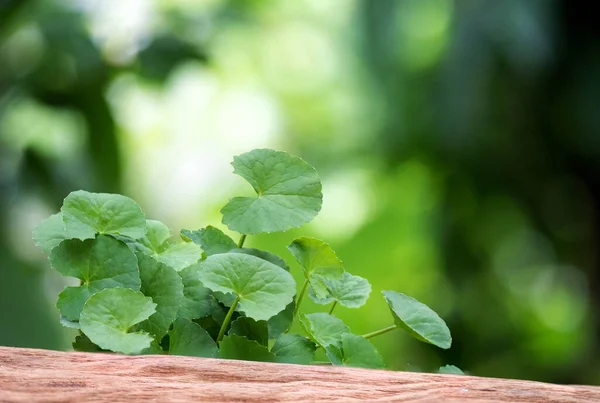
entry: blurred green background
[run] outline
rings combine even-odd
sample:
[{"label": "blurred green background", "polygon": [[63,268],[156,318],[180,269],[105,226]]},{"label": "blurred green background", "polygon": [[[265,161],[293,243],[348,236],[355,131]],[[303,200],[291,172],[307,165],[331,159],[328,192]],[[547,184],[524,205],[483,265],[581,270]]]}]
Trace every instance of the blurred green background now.
[{"label": "blurred green background", "polygon": [[[440,365],[454,364],[475,375],[541,380],[550,382],[600,384],[600,217],[600,26],[590,4],[565,0],[324,0],[280,1],[158,0],[0,0],[0,345],[69,350],[72,334],[60,327],[54,300],[66,284],[32,243],[31,230],[42,219],[59,209],[66,194],[75,189],[122,193],[136,199],[149,217],[167,222],[174,231],[213,224],[223,229],[218,211],[228,198],[251,189],[228,165],[233,156],[260,146],[281,149],[300,156],[316,167],[324,183],[324,209],[314,222],[293,232],[248,238],[248,246],[271,248],[292,263],[285,246],[298,234],[317,236],[329,242],[352,273],[368,278],[374,286],[370,301],[361,311],[337,307],[336,312],[358,335],[389,325],[392,320],[379,291],[390,288],[414,296],[439,312],[453,332],[454,344],[449,351],[437,350],[395,330],[374,340],[392,370],[433,371]],[[305,312],[324,308],[306,303]]]}]

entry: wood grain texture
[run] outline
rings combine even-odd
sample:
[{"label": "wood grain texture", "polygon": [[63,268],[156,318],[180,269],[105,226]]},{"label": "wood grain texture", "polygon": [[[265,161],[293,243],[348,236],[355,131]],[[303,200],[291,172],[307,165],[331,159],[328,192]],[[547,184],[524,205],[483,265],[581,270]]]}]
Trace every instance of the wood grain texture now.
[{"label": "wood grain texture", "polygon": [[351,368],[322,366],[307,366],[168,356],[127,356],[111,354],[94,354],[0,347],[0,402],[185,402],[333,402],[370,401],[427,402],[600,402],[600,387],[555,385],[536,382],[485,378],[478,377],[367,370]]}]

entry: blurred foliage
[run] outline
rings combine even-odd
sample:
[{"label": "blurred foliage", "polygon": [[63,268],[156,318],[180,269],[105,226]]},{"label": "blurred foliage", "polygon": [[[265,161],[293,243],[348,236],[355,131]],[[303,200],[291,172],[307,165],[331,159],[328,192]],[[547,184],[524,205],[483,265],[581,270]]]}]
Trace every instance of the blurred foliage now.
[{"label": "blurred foliage", "polygon": [[[73,335],[59,326],[54,300],[65,285],[31,243],[31,229],[44,217],[57,210],[69,190],[120,192],[140,201],[147,214],[176,228],[220,224],[219,210],[236,187],[248,190],[227,165],[233,155],[261,146],[280,148],[303,157],[318,169],[324,181],[325,208],[314,223],[297,231],[248,238],[249,246],[274,248],[293,265],[285,247],[296,235],[310,233],[330,241],[350,272],[366,277],[374,284],[372,297],[362,314],[341,307],[336,312],[357,334],[386,326],[391,318],[379,291],[390,288],[412,295],[438,311],[447,321],[455,339],[452,349],[442,352],[393,331],[375,340],[390,369],[429,370],[451,363],[472,374],[571,383],[600,384],[600,283],[598,241],[600,229],[600,119],[596,111],[600,95],[600,32],[590,5],[566,0],[505,1],[427,0],[248,1],[120,0],[0,0],[0,345],[67,349]],[[306,310],[323,309],[307,303]]]}]

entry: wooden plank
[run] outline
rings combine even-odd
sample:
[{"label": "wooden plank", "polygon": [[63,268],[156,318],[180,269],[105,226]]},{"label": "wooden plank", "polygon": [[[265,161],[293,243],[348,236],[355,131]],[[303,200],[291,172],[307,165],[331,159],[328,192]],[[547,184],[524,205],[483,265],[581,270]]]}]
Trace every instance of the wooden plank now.
[{"label": "wooden plank", "polygon": [[169,356],[127,356],[112,354],[94,354],[0,347],[0,402],[131,402],[264,402],[275,401],[298,402],[349,402],[354,400],[414,402],[600,402],[600,387],[555,385],[536,382],[463,376],[383,371],[327,366],[308,366]]}]

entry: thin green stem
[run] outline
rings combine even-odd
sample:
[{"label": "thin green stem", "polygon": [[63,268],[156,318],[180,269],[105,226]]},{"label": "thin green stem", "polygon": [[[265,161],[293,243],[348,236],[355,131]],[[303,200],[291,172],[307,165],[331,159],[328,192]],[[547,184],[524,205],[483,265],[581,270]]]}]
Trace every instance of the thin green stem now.
[{"label": "thin green stem", "polygon": [[242,234],[238,242],[237,246],[238,248],[242,248],[247,236],[246,234]]},{"label": "thin green stem", "polygon": [[334,300],[329,310],[328,314],[331,315],[333,311],[336,306],[337,302],[337,300]]},{"label": "thin green stem", "polygon": [[299,308],[305,294],[308,287],[309,283],[308,279],[306,279],[302,287],[297,299],[296,304],[294,311],[293,318],[295,319],[298,313]]},{"label": "thin green stem", "polygon": [[217,344],[221,341],[230,322],[231,318],[240,299],[239,296],[237,296],[230,308],[223,322],[218,335],[217,340]]},{"label": "thin green stem", "polygon": [[397,325],[395,324],[385,328],[369,333],[363,335],[361,336],[367,339],[380,335],[393,330],[397,328]]}]

